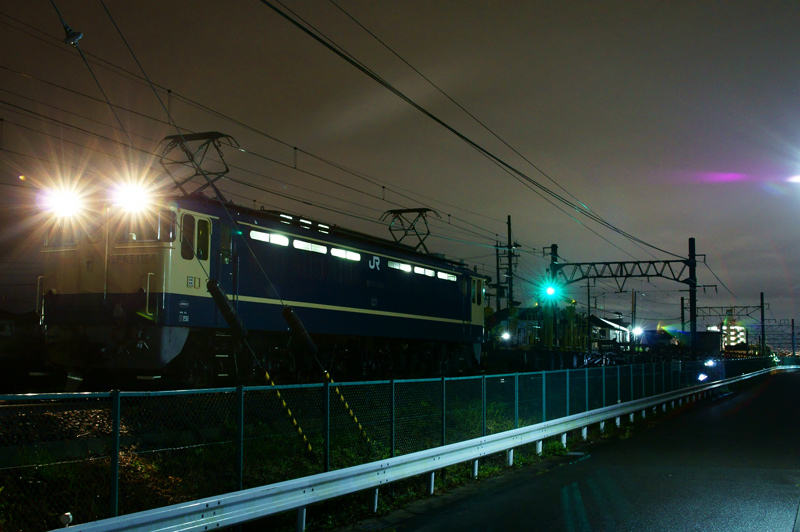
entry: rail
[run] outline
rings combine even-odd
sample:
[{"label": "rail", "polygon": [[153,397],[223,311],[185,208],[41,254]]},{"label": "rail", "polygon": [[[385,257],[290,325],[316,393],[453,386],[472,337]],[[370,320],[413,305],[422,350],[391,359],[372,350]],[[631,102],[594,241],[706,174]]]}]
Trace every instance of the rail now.
[{"label": "rail", "polygon": [[585,439],[589,425],[602,424],[613,418],[618,426],[623,416],[630,416],[632,421],[638,411],[645,417],[647,412],[660,406],[665,412],[668,404],[674,409],[675,403],[694,402],[712,390],[778,370],[799,369],[800,366],[783,366],[764,369],[731,378],[593,410],[526,427],[361,465],[216,496],[74,526],[69,529],[77,532],[144,531],[176,532],[205,531],[237,525],[260,518],[291,510],[298,510],[297,529],[301,532],[305,527],[305,509],[311,504],[365,490],[375,490],[373,509],[377,505],[378,489],[392,482],[419,475],[429,475],[429,488],[432,494],[436,470],[459,463],[473,462],[473,475],[477,475],[478,459],[492,454],[507,452],[509,465],[513,463],[513,448],[535,443],[539,452],[542,440],[560,435],[562,443],[566,443],[566,434],[579,429]]}]

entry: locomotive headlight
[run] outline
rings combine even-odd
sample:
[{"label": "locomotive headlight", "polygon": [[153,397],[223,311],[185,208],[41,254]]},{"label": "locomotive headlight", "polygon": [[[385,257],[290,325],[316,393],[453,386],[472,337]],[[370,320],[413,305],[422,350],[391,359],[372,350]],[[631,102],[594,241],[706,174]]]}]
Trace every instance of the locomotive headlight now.
[{"label": "locomotive headlight", "polygon": [[84,200],[76,190],[72,189],[64,188],[46,191],[41,198],[41,202],[43,209],[53,214],[59,218],[70,218],[75,217],[80,214],[84,207]]},{"label": "locomotive headlight", "polygon": [[152,204],[152,198],[149,190],[143,186],[134,184],[123,184],[114,189],[112,193],[112,203],[127,212],[136,213],[146,210]]}]

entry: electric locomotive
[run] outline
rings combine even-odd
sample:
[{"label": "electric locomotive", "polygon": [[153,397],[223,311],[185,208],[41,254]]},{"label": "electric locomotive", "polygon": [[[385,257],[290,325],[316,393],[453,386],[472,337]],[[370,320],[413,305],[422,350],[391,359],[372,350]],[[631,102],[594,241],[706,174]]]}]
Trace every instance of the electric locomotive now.
[{"label": "electric locomotive", "polygon": [[[169,196],[143,213],[122,212],[119,205],[106,205],[101,214],[79,226],[62,219],[49,231],[43,250],[44,273],[40,288],[42,317],[49,361],[59,367],[78,373],[126,372],[143,376],[175,375],[190,385],[204,386],[219,383],[221,378],[254,373],[254,366],[268,367],[281,383],[307,379],[302,373],[322,373],[310,356],[292,348],[299,345],[282,316],[282,308],[292,307],[319,348],[319,366],[341,369],[336,378],[451,375],[479,362],[483,335],[485,278],[462,265],[401,244],[294,215],[248,208],[194,193]],[[243,323],[256,360],[244,351],[206,285],[214,279]]]}]

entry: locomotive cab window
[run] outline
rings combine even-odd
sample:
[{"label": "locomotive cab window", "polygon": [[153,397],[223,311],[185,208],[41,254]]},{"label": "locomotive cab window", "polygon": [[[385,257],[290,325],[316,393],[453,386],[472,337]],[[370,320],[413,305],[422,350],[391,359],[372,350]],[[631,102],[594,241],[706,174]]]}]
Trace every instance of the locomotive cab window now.
[{"label": "locomotive cab window", "polygon": [[189,260],[193,259],[196,255],[199,260],[208,260],[209,256],[210,238],[210,222],[206,219],[196,219],[192,214],[184,214],[182,218],[181,231],[181,254],[182,258]]},{"label": "locomotive cab window", "polygon": [[195,225],[195,219],[193,215],[185,214],[182,219],[181,230],[181,255],[183,259],[190,260],[194,258],[194,247]]},{"label": "locomotive cab window", "polygon": [[209,256],[210,238],[210,222],[205,219],[199,219],[197,223],[197,250],[196,248],[197,257],[201,260],[208,260]]},{"label": "locomotive cab window", "polygon": [[175,228],[175,215],[173,212],[164,210],[156,214],[148,215],[141,217],[133,217],[127,216],[122,220],[117,228],[116,239],[117,242],[138,242],[142,241],[149,242],[157,241],[164,242],[171,242],[174,240]]},{"label": "locomotive cab window", "polygon": [[471,300],[474,305],[482,305],[483,301],[483,280],[479,279],[472,279],[471,288]]}]

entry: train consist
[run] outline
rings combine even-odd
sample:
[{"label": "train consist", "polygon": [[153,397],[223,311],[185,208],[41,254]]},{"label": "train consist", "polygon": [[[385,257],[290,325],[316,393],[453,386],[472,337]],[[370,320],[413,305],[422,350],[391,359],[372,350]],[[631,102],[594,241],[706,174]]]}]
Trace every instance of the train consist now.
[{"label": "train consist", "polygon": [[[63,217],[53,225],[43,248],[44,274],[39,288],[48,362],[84,376],[118,373],[153,377],[168,376],[192,387],[231,382],[222,378],[237,376],[240,381],[268,369],[279,383],[318,380],[328,368],[337,379],[454,375],[478,363],[483,335],[485,278],[461,265],[401,244],[289,214],[252,209],[197,194],[167,196],[145,211],[128,212],[120,205],[107,205],[95,218],[76,225]],[[311,350],[298,337],[296,325],[283,319],[288,306],[302,322],[316,346]],[[229,327],[232,312],[243,325],[249,349],[243,349],[241,336]],[[220,288],[226,303],[215,302],[209,283]]]}]

